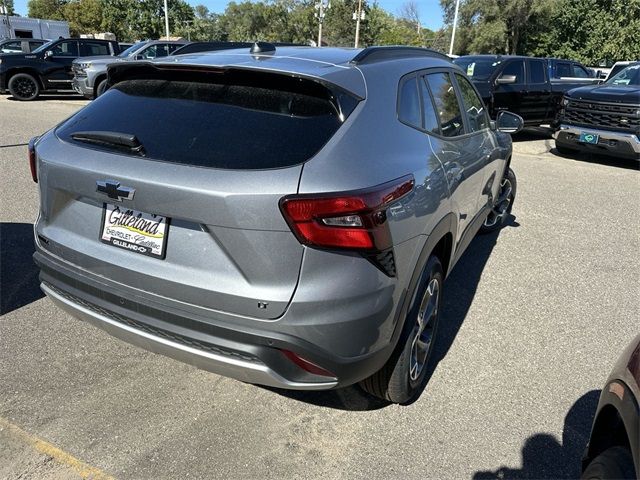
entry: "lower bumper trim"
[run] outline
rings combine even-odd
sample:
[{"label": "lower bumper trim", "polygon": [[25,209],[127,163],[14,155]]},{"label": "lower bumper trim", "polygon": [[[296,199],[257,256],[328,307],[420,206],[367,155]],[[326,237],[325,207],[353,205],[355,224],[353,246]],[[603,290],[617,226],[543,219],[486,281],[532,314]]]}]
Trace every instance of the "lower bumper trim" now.
[{"label": "lower bumper trim", "polygon": [[73,316],[96,326],[106,331],[113,336],[134,345],[156,353],[161,354],[223,376],[234,378],[247,383],[259,384],[273,387],[300,390],[320,390],[331,389],[337,385],[337,380],[322,382],[297,382],[288,380],[257,359],[244,359],[200,349],[163,337],[148,332],[118,321],[104,314],[73,301],[61,294],[45,283],[41,283],[41,289],[57,306]]}]

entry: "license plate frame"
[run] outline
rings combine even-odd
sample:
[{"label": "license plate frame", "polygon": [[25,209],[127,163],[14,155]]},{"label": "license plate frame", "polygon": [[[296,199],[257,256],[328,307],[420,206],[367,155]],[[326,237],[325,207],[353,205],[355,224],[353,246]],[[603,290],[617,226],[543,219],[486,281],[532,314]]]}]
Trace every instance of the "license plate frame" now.
[{"label": "license plate frame", "polygon": [[[101,242],[120,249],[162,260],[165,259],[170,223],[170,218],[162,215],[152,214],[110,203],[103,203],[101,225],[99,236]],[[143,220],[136,222],[131,218],[137,218]],[[152,226],[157,223],[157,228]]]},{"label": "license plate frame", "polygon": [[588,132],[581,132],[579,138],[579,142],[590,144],[597,145],[599,141],[599,135]]}]

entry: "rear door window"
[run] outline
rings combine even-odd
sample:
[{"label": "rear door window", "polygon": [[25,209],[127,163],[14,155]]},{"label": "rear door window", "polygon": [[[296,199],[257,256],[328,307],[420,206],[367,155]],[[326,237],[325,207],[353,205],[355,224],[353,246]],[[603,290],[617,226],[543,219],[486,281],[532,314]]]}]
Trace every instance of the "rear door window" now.
[{"label": "rear door window", "polygon": [[530,59],[529,62],[529,82],[532,84],[539,84],[546,83],[545,66],[545,60]]},{"label": "rear door window", "polygon": [[102,43],[82,41],[81,44],[82,56],[89,56],[110,55],[111,53],[108,45]]},{"label": "rear door window", "polygon": [[470,132],[474,132],[482,130],[489,126],[489,121],[482,101],[476,93],[469,81],[461,75],[456,74],[456,78],[461,92],[464,107],[467,113],[467,118],[469,121]]},{"label": "rear door window", "polygon": [[146,158],[192,166],[231,169],[264,169],[286,167],[304,162],[317,153],[338,129],[357,103],[355,98],[341,91],[334,92],[315,82],[281,75],[252,72],[227,71],[226,73],[202,74],[197,75],[189,72],[164,72],[156,74],[144,73],[143,78],[125,80],[115,84],[105,93],[59,127],[56,134],[62,139],[87,148],[99,149],[137,156],[134,152],[117,150],[112,147],[86,143],[73,139],[72,134],[80,132],[115,132],[135,135],[144,148]]},{"label": "rear door window", "polygon": [[426,75],[426,78],[434,99],[436,109],[440,122],[442,136],[451,137],[462,135],[465,133],[462,114],[460,106],[452,80],[448,73],[434,73]]}]

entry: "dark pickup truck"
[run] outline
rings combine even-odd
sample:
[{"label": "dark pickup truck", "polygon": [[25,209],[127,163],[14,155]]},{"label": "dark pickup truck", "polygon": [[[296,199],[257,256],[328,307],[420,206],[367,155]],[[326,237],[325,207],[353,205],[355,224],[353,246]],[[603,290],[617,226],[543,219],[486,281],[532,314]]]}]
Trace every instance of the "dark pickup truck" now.
[{"label": "dark pickup truck", "polygon": [[28,54],[10,54],[0,55],[0,94],[8,91],[16,100],[34,100],[43,91],[52,91],[71,90],[73,75],[71,68],[73,60],[80,56],[116,55],[120,52],[118,42],[105,40],[68,38],[55,40],[45,44]]},{"label": "dark pickup truck", "polygon": [[570,154],[579,151],[589,151],[622,158],[640,160],[640,61],[630,65],[601,85],[577,88],[567,92],[561,102],[562,106],[559,117],[559,129],[556,133],[556,149],[563,154]]},{"label": "dark pickup truck", "polygon": [[498,112],[506,110],[520,115],[527,125],[555,124],[562,96],[566,91],[581,86],[597,83],[601,80],[593,78],[588,70],[577,62],[568,60],[496,55],[461,56],[453,61],[459,66],[475,84],[489,110],[491,117],[495,118]]}]

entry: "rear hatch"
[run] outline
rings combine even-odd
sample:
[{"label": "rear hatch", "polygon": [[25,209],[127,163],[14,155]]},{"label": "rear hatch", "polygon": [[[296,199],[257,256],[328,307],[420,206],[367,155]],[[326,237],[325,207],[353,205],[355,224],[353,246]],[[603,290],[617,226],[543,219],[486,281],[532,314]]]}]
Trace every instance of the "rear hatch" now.
[{"label": "rear hatch", "polygon": [[265,72],[227,69],[187,71],[136,66],[131,74],[45,137],[37,145],[42,211],[36,228],[43,248],[77,267],[120,284],[176,301],[234,314],[270,319],[281,317],[294,293],[304,250],[289,229],[279,209],[279,201],[284,195],[296,193],[303,163],[316,154],[334,134],[345,119],[344,105],[356,106],[356,100],[315,81]]}]

